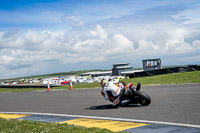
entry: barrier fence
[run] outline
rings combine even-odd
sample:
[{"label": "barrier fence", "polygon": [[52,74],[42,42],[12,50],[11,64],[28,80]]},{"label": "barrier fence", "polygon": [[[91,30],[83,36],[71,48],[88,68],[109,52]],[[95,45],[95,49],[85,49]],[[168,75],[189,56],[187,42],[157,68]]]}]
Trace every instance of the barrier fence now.
[{"label": "barrier fence", "polygon": [[167,68],[154,70],[148,71],[136,72],[132,74],[129,76],[130,78],[139,77],[151,76],[163,74],[176,73],[183,72],[196,71],[200,71],[200,65],[192,65],[184,67],[179,67]]},{"label": "barrier fence", "polygon": [[[49,86],[45,85],[0,85],[0,88],[22,88],[20,89],[27,88],[46,88]],[[53,87],[59,87],[55,85],[50,85],[51,89]]]}]

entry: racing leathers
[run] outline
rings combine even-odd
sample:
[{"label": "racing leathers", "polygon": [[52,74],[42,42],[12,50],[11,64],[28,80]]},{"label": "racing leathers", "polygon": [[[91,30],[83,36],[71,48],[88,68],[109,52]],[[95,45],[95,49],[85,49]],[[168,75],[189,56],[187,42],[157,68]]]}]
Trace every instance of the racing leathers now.
[{"label": "racing leathers", "polygon": [[125,91],[125,88],[123,84],[121,83],[119,83],[119,86],[116,86],[113,81],[108,81],[110,82],[106,83],[104,87],[102,88],[102,92],[101,92],[105,99],[106,100],[107,100],[111,101],[114,106],[118,106],[122,101],[123,99],[123,95]]}]

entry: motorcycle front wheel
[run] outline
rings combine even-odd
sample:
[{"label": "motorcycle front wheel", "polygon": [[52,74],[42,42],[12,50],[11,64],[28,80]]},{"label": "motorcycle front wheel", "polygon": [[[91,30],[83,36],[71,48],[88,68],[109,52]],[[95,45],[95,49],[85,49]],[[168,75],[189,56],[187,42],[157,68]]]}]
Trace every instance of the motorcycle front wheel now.
[{"label": "motorcycle front wheel", "polygon": [[139,104],[140,104],[144,106],[148,106],[151,102],[151,99],[149,95],[144,92],[140,91],[136,91],[134,92],[138,97],[139,95],[139,102],[138,100]]}]

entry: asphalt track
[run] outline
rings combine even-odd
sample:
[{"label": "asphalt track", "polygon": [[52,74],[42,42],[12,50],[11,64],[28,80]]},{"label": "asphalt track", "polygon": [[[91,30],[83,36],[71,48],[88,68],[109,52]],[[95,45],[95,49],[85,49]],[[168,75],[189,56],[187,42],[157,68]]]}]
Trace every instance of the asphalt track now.
[{"label": "asphalt track", "polygon": [[23,92],[0,93],[0,112],[29,112],[48,113],[61,114],[80,115],[89,116],[104,117],[115,118],[141,120],[161,122],[177,123],[186,124],[196,125],[200,125],[200,84],[185,84],[183,85],[173,85],[151,86],[143,86],[141,90],[149,94],[152,99],[152,103],[148,106],[145,107],[139,106],[119,107],[118,109],[112,108],[110,102],[104,100],[100,94],[100,89],[95,88],[93,89],[71,90],[60,90],[47,92],[45,91]]}]

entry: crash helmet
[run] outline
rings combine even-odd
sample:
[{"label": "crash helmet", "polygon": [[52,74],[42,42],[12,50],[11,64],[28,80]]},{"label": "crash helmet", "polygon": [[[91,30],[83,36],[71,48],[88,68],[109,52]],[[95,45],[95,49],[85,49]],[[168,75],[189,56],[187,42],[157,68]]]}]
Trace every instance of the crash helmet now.
[{"label": "crash helmet", "polygon": [[108,81],[104,79],[102,79],[100,83],[101,87],[103,88]]}]

